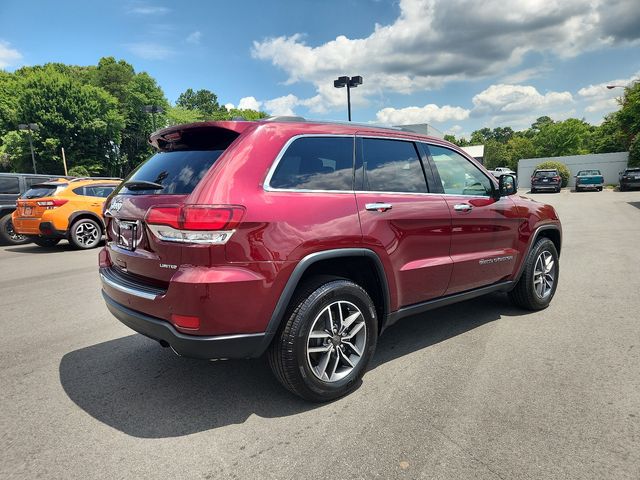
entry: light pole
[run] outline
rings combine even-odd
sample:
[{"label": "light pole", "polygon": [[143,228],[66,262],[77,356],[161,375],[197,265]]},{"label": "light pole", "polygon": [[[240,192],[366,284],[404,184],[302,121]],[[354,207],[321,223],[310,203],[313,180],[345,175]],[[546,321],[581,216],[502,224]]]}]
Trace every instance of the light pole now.
[{"label": "light pole", "polygon": [[152,122],[154,132],[156,130],[155,115],[157,113],[163,113],[164,111],[160,106],[154,105],[146,105],[142,107],[142,111],[145,113],[151,113],[152,117]]},{"label": "light pole", "polygon": [[32,139],[32,131],[38,131],[40,126],[36,123],[30,123],[28,124],[19,124],[18,127],[19,130],[27,130],[28,132],[30,148],[32,160],[34,174],[37,174],[36,164],[33,146]]},{"label": "light pole", "polygon": [[347,90],[348,114],[348,120],[351,121],[351,113],[350,90],[351,88],[355,88],[363,83],[362,76],[354,76],[350,78],[347,76],[339,76],[334,82],[334,88],[342,88],[346,86]]}]

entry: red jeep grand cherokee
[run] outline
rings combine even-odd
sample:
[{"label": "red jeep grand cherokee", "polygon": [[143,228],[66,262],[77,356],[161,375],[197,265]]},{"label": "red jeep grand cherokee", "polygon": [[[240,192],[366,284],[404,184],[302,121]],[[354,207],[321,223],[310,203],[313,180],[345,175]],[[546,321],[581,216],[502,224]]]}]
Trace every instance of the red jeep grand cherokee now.
[{"label": "red jeep grand cherokee", "polygon": [[254,122],[237,121],[200,123],[171,127],[152,134],[151,143],[159,152],[133,172],[105,203],[108,242],[99,259],[104,298],[110,311],[124,324],[185,356],[207,359],[257,357],[266,352],[275,375],[286,388],[307,399],[323,402],[346,394],[357,386],[373,354],[380,332],[401,318],[491,292],[506,291],[517,305],[534,311],[549,306],[558,282],[561,226],[554,208],[516,195],[513,176],[504,175],[498,180],[454,145],[441,140],[396,129],[280,118]]}]

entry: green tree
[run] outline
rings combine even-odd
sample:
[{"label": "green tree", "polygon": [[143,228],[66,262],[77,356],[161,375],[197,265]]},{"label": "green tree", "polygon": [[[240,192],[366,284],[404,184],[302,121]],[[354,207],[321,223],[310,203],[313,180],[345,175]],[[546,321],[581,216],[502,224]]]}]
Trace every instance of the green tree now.
[{"label": "green tree", "polygon": [[635,137],[632,141],[629,150],[629,155],[628,166],[633,167],[640,167],[640,133],[635,136]]},{"label": "green tree", "polygon": [[483,161],[486,168],[493,169],[497,167],[506,165],[508,158],[508,152],[506,146],[498,141],[493,139],[489,139],[484,144],[484,157]]},{"label": "green tree", "polygon": [[202,89],[195,91],[189,87],[185,92],[181,93],[176,102],[176,106],[189,110],[194,110],[200,112],[205,119],[212,119],[223,110],[226,112],[225,108],[219,105],[216,94],[206,89]]},{"label": "green tree", "polygon": [[536,154],[536,149],[531,139],[521,136],[512,136],[506,144],[507,166],[517,172],[518,161],[527,158],[535,158]]},{"label": "green tree", "polygon": [[586,154],[588,152],[589,140],[593,127],[583,120],[571,118],[561,122],[546,123],[542,125],[537,133],[533,138],[533,142],[536,148],[536,153],[538,157],[547,157]]},{"label": "green tree", "polygon": [[[102,89],[88,84],[83,84],[74,75],[54,64],[49,66],[22,69],[16,73],[17,89],[18,94],[15,104],[15,120],[19,123],[37,123],[41,129],[32,136],[39,171],[47,173],[63,173],[60,148],[64,147],[67,154],[67,162],[70,167],[77,165],[101,166],[110,149],[111,142],[119,142],[124,120],[118,110],[117,100]],[[31,171],[30,162],[25,165],[25,159],[30,159],[28,144],[25,140],[26,133],[18,133],[20,137],[3,135],[4,152],[12,164],[26,171]],[[15,124],[8,127],[12,130],[16,128]]]}]

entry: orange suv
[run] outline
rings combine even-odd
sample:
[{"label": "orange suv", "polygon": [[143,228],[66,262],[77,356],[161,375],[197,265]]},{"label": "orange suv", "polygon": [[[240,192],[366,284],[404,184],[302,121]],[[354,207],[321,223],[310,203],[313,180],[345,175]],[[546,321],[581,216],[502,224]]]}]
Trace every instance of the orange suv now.
[{"label": "orange suv", "polygon": [[63,179],[35,184],[17,200],[17,208],[11,217],[15,232],[30,238],[37,245],[47,247],[54,246],[62,239],[66,238],[77,249],[87,249],[96,247],[100,241],[104,232],[104,222],[102,216],[103,206],[107,196],[119,185],[121,179],[105,178],[78,178],[69,180]]}]

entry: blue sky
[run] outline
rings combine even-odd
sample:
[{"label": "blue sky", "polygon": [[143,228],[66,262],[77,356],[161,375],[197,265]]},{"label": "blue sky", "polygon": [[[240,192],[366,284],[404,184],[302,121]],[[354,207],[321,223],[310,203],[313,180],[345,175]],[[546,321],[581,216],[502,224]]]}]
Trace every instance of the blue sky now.
[{"label": "blue sky", "polygon": [[172,103],[185,88],[208,88],[217,94],[221,103],[261,109],[274,114],[296,114],[311,118],[343,120],[346,116],[345,91],[333,88],[331,80],[339,75],[362,75],[365,83],[353,92],[354,121],[398,124],[427,122],[446,132],[461,135],[482,127],[508,126],[524,129],[541,114],[561,119],[573,116],[599,124],[604,114],[616,109],[615,99],[622,90],[606,90],[605,84],[626,84],[640,76],[640,10],[636,0],[417,0],[267,1],[245,0],[241,2],[203,1],[30,1],[3,0],[0,4],[0,67],[10,71],[21,66],[55,62],[83,65],[95,64],[102,55],[128,60],[139,71],[147,71],[156,78]]}]

